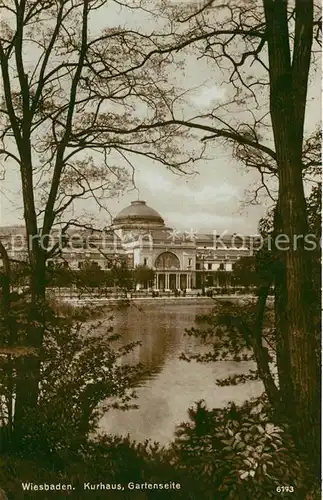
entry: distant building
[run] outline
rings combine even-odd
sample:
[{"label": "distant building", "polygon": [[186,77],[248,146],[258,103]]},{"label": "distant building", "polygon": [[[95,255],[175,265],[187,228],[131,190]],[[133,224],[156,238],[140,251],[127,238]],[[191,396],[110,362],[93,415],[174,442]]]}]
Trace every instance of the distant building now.
[{"label": "distant building", "polygon": [[[252,255],[258,238],[216,233],[200,233],[192,231],[180,232],[166,226],[160,214],[144,202],[138,200],[123,209],[114,219],[112,227],[105,231],[97,231],[89,229],[71,229],[62,234],[58,229],[51,233],[52,243],[60,249],[60,254],[48,260],[48,267],[58,262],[64,267],[68,267],[75,270],[80,269],[89,261],[104,270],[110,270],[115,263],[123,261],[131,268],[141,265],[154,269],[155,273],[154,289],[164,290],[200,288],[216,286],[228,286],[232,284],[230,277],[234,263],[243,256]],[[0,237],[11,258],[21,260],[26,259],[27,249],[24,226],[0,227]]]}]

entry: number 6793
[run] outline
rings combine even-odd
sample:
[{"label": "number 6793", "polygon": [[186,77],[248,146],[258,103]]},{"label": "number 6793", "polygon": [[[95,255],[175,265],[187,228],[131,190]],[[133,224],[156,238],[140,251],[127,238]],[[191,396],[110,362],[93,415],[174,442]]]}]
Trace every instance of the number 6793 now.
[{"label": "number 6793", "polygon": [[294,491],[294,487],[289,485],[285,486],[277,486],[276,488],[276,492],[281,493],[290,492],[288,493],[293,493]]}]

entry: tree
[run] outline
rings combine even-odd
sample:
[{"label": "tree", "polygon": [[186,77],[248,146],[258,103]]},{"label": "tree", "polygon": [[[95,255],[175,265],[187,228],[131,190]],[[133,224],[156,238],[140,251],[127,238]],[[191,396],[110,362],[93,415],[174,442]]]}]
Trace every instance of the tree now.
[{"label": "tree", "polygon": [[[128,165],[127,153],[143,154],[174,166],[185,165],[191,156],[177,155],[171,140],[171,132],[141,132],[141,122],[155,119],[163,109],[162,103],[167,101],[167,95],[161,95],[158,84],[163,78],[163,57],[157,34],[118,27],[108,28],[94,35],[92,17],[101,9],[103,13],[109,2],[92,0],[76,3],[66,0],[58,3],[52,0],[48,2],[21,0],[13,4],[3,0],[0,5],[2,24],[2,37],[0,47],[0,59],[4,94],[1,109],[1,117],[3,126],[1,155],[20,168],[23,203],[33,280],[32,287],[34,300],[44,295],[44,267],[48,253],[49,235],[52,228],[77,198],[93,196],[100,206],[99,195],[112,196],[115,190],[123,189],[127,178],[124,168],[114,166],[117,158]],[[163,143],[168,137],[168,147],[163,149]]]},{"label": "tree", "polygon": [[155,276],[153,269],[152,269],[145,265],[138,265],[134,268],[133,275],[135,284],[140,284],[144,285],[145,283],[149,285],[147,286],[151,286],[154,282],[154,274]]},{"label": "tree", "polygon": [[[286,234],[292,244],[297,236],[297,245],[279,254],[277,273],[261,286],[253,333],[253,343],[273,407],[283,402],[299,447],[307,450],[309,460],[318,461],[320,450],[320,372],[316,357],[311,354],[317,349],[312,323],[311,276],[311,254],[306,250],[304,240],[308,230],[303,180],[319,160],[311,154],[309,146],[317,137],[316,131],[305,138],[304,130],[307,90],[311,69],[311,55],[315,50],[312,39],[319,40],[320,15],[312,0],[297,0],[293,3],[271,0],[223,3],[213,0],[178,8],[165,7],[157,28],[148,33],[130,28],[110,28],[97,35],[90,30],[92,16],[107,6],[107,1],[87,0],[83,2],[18,0],[13,3],[2,0],[0,6],[2,29],[0,44],[0,59],[4,97],[1,107],[3,126],[1,155],[18,165],[20,173],[31,270],[31,312],[27,343],[38,350],[43,340],[42,314],[45,289],[45,260],[51,255],[48,246],[49,234],[53,226],[78,197],[92,195],[100,203],[96,192],[112,193],[124,182],[124,172],[115,167],[115,156],[131,163],[131,153],[142,154],[181,172],[188,163],[199,157],[190,151],[183,157],[180,143],[191,130],[191,138],[200,131],[203,145],[216,139],[233,145],[234,154],[248,166],[259,171],[262,184],[269,194],[268,179],[275,178],[278,183],[278,203],[275,215],[275,234]],[[227,74],[228,100],[190,118],[178,105],[187,89],[176,92],[167,63],[185,58],[185,51],[189,46],[214,63],[217,78]],[[262,319],[272,278],[276,289],[276,323],[280,390],[275,386],[262,345]],[[35,357],[24,361],[26,379],[17,394],[16,408],[33,407],[37,399],[39,363]],[[150,15],[144,1],[138,0],[130,10]],[[35,61],[28,60],[26,53],[35,53]],[[102,159],[102,168],[97,167],[97,158]],[[37,200],[36,185],[40,194]],[[124,4],[115,0],[114,5]]]},{"label": "tree", "polygon": [[75,277],[68,268],[64,267],[61,263],[56,263],[56,262],[47,268],[47,272],[46,281],[48,287],[67,287],[72,285],[75,279]]},{"label": "tree", "polygon": [[236,281],[234,283],[240,286],[244,286],[248,287],[257,285],[256,267],[255,256],[247,256],[241,258],[234,264],[233,269],[233,277]]},{"label": "tree", "polygon": [[133,277],[131,269],[129,269],[126,261],[122,259],[120,260],[116,260],[113,264],[111,269],[111,273],[113,281],[113,286],[118,287],[125,292],[126,296],[127,292],[133,288]]},{"label": "tree", "polygon": [[104,286],[106,281],[106,277],[105,273],[97,264],[97,263],[90,260],[84,262],[82,268],[76,273],[74,273],[75,277],[74,279],[77,283],[86,287],[100,287]]},{"label": "tree", "polygon": [[[318,351],[317,337],[314,333],[313,314],[312,264],[313,256],[306,246],[306,236],[309,232],[304,187],[306,174],[321,163],[319,151],[309,155],[309,144],[317,142],[320,135],[315,130],[306,138],[304,128],[309,80],[315,70],[315,53],[320,42],[320,10],[312,0],[279,1],[271,0],[223,3],[213,0],[197,5],[190,4],[187,8],[165,8],[173,22],[173,28],[180,41],[178,47],[194,47],[200,56],[214,63],[215,76],[227,75],[226,87],[228,98],[223,102],[217,103],[208,112],[189,117],[178,116],[175,109],[159,126],[174,124],[201,132],[203,142],[221,140],[232,145],[236,156],[250,168],[256,168],[260,174],[262,187],[272,196],[267,180],[273,178],[278,185],[274,227],[274,237],[282,236],[289,245],[282,250],[275,244],[276,270],[274,276],[267,275],[260,288],[253,332],[253,344],[258,362],[261,366],[260,373],[273,406],[277,408],[283,406],[292,428],[295,441],[318,472],[320,461],[320,370],[318,358],[312,354]],[[275,383],[269,369],[269,362],[262,347],[262,325],[268,292],[273,281],[275,285],[275,316],[279,387]]]},{"label": "tree", "polygon": [[[295,492],[297,498],[317,498],[311,496],[307,497],[306,492],[313,489],[309,475],[303,463],[299,461],[295,447],[287,432],[272,423],[270,411],[264,397],[246,402],[238,408],[233,402],[224,408],[208,410],[203,401],[197,402],[194,408],[189,409],[190,422],[182,423],[176,432],[177,438],[172,446],[176,452],[172,463],[189,474],[196,498],[219,498],[223,499],[248,498],[276,498],[278,492]],[[286,489],[278,485],[285,480],[290,484]]]},{"label": "tree", "polygon": [[[2,125],[0,155],[11,168],[17,168],[20,178],[30,271],[30,309],[27,319],[25,344],[38,352],[42,347],[46,330],[44,324],[46,276],[46,261],[58,248],[50,249],[50,233],[57,223],[61,224],[63,234],[72,223],[68,211],[78,199],[92,197],[100,208],[106,208],[105,201],[129,184],[129,174],[116,163],[122,161],[127,168],[133,169],[131,154],[143,155],[172,167],[181,168],[199,156],[188,151],[184,155],[178,146],[173,127],[168,130],[152,130],[147,133],[146,124],[161,119],[173,94],[172,84],[166,84],[164,70],[168,52],[163,45],[162,33],[154,29],[133,29],[133,27],[111,26],[97,33],[93,19],[101,12],[103,17],[121,6],[119,1],[95,0],[76,1],[72,0],[18,0],[13,3],[9,0],[0,0],[1,31],[0,46],[1,81],[3,90],[0,107]],[[17,387],[15,405],[15,426],[17,432],[26,412],[32,411],[38,400],[41,365],[38,355],[24,357],[19,361],[21,376]],[[128,16],[134,11],[129,5]]]}]

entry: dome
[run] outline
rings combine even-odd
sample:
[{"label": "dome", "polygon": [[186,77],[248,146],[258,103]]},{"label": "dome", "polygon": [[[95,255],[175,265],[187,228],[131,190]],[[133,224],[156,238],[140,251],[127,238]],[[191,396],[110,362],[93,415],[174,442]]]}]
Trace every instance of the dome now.
[{"label": "dome", "polygon": [[125,207],[114,219],[113,224],[116,227],[140,227],[151,228],[157,227],[164,226],[164,220],[157,211],[150,207],[146,205],[146,202],[138,200],[132,202],[129,206]]}]

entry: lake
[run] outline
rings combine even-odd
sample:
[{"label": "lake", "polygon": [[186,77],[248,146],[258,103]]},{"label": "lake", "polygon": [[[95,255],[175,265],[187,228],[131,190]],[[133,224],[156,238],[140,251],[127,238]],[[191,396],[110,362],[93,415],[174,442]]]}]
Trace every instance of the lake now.
[{"label": "lake", "polygon": [[230,401],[239,404],[251,397],[258,396],[262,391],[262,383],[257,381],[241,385],[226,387],[217,387],[216,379],[238,373],[247,372],[249,368],[254,368],[254,364],[250,362],[219,361],[214,363],[203,364],[193,361],[189,363],[178,358],[182,352],[186,354],[200,352],[203,348],[199,340],[185,336],[185,329],[194,326],[196,314],[205,313],[211,310],[213,303],[201,300],[190,303],[186,301],[182,303],[161,302],[136,305],[115,311],[113,321],[114,333],[119,333],[125,343],[138,340],[142,342],[129,356],[130,362],[141,362],[147,367],[149,374],[140,384],[137,390],[138,399],[135,401],[139,408],[124,412],[120,410],[111,410],[101,419],[101,429],[109,433],[120,435],[130,434],[131,438],[138,441],[143,441],[148,438],[166,444],[173,439],[176,425],[188,420],[187,409],[196,401],[204,399],[209,408],[222,407]]}]

